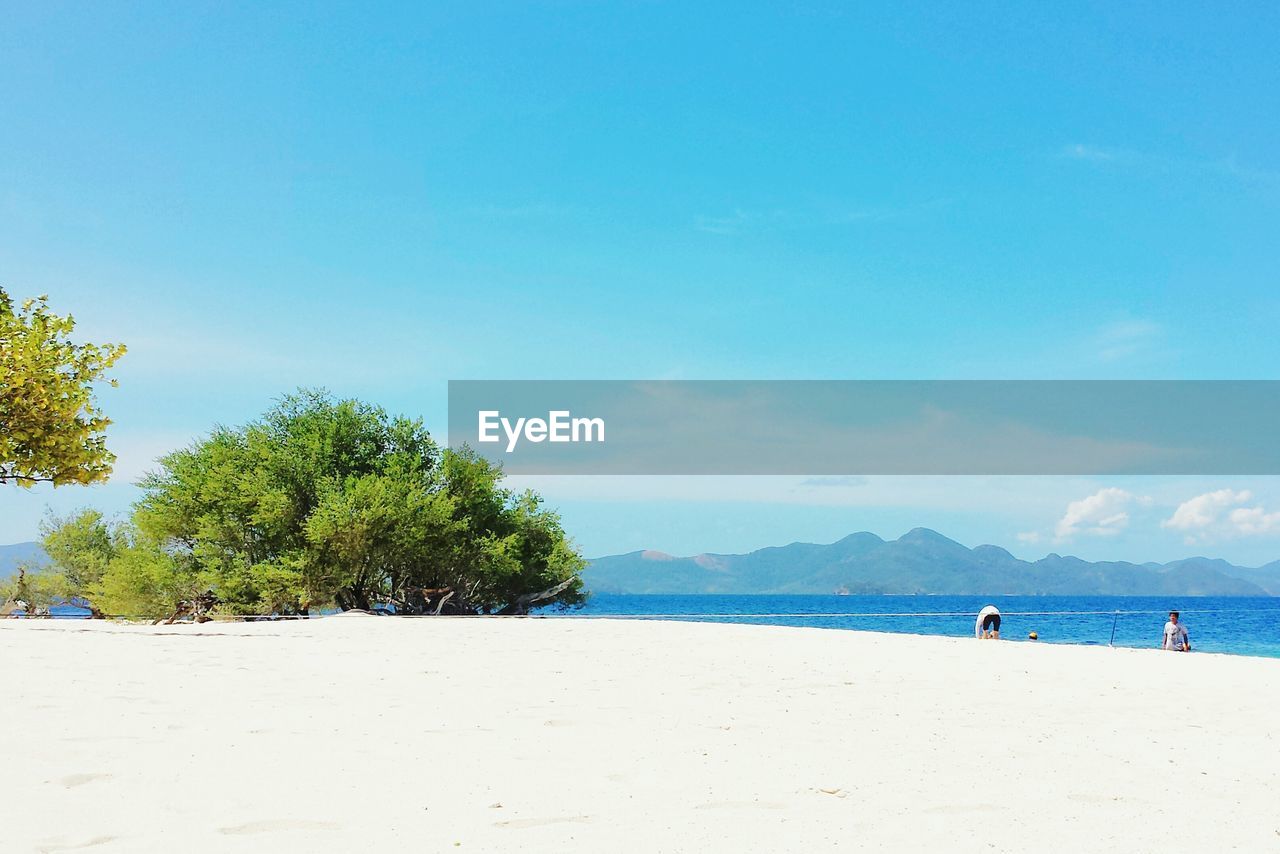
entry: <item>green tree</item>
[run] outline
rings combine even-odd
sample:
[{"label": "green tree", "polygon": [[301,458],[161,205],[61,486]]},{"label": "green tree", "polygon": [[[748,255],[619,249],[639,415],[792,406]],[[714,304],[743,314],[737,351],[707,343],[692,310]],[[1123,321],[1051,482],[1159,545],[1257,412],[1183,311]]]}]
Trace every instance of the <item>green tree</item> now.
[{"label": "green tree", "polygon": [[452,502],[441,490],[433,488],[431,479],[405,476],[402,472],[394,474],[372,474],[348,478],[327,488],[305,523],[308,574],[315,586],[332,590],[336,603],[345,608],[370,608],[375,600],[385,600],[407,610],[424,611],[428,602],[420,590],[438,585],[424,578],[424,568],[437,562],[444,545],[461,533],[452,520]]},{"label": "green tree", "polygon": [[382,409],[355,401],[335,401],[325,392],[301,391],[285,398],[261,419],[241,428],[217,428],[208,438],[161,458],[160,469],[143,480],[144,496],[135,507],[130,543],[102,574],[103,601],[139,614],[212,591],[225,613],[302,614],[314,607],[368,608],[382,602],[408,613],[523,613],[541,604],[576,605],[584,599],[579,574],[585,564],[552,513],[542,509],[533,494],[516,495],[500,487],[501,471],[471,454],[439,450],[419,420],[389,417]]},{"label": "green tree", "polygon": [[65,601],[65,583],[60,575],[41,566],[32,566],[24,563],[18,565],[16,575],[0,584],[0,606],[10,601],[25,603],[25,613],[32,616],[47,612],[51,606]]},{"label": "green tree", "polygon": [[104,615],[96,604],[103,577],[110,563],[118,554],[124,542],[123,532],[117,527],[115,531],[98,510],[86,509],[65,517],[50,516],[41,525],[41,545],[50,562],[50,566],[46,571],[55,573],[61,581],[60,590],[63,599],[82,603],[91,610],[94,617],[100,617]]},{"label": "green tree", "polygon": [[95,404],[94,386],[126,351],[123,345],[78,344],[68,340],[76,325],[72,316],[58,316],[49,310],[46,296],[25,300],[17,309],[8,294],[0,288],[0,484],[11,483],[29,487],[39,482],[87,484],[107,479],[115,458],[105,446],[104,430],[111,422]]},{"label": "green tree", "polygon": [[93,601],[106,613],[128,617],[157,619],[178,613],[184,604],[193,601],[210,588],[214,580],[206,573],[192,572],[162,548],[160,544],[135,528],[126,525],[117,530],[115,553],[94,590]]},{"label": "green tree", "polygon": [[502,470],[470,451],[446,451],[441,466],[444,490],[453,506],[453,533],[444,542],[443,554],[425,568],[427,583],[457,592],[458,606],[463,612],[521,614],[540,604],[580,605],[586,597],[579,576],[586,563],[562,529],[558,514],[541,508],[541,499],[530,490],[518,495],[500,486]]}]

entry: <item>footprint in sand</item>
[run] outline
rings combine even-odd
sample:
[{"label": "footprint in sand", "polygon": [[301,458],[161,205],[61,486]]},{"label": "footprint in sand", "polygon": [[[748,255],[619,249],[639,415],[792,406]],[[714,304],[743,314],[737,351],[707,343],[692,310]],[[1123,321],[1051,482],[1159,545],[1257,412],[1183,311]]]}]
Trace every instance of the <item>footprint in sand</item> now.
[{"label": "footprint in sand", "polygon": [[966,814],[1003,811],[1005,808],[997,804],[991,803],[969,803],[965,804],[953,804],[930,807],[922,811],[926,813],[948,815],[962,815]]},{"label": "footprint in sand", "polygon": [[37,846],[37,850],[42,854],[54,854],[54,852],[77,850],[89,848],[108,843],[114,841],[116,837],[110,836],[100,836],[94,837],[83,843],[45,843]]},{"label": "footprint in sand", "polygon": [[67,788],[78,787],[97,780],[110,778],[112,776],[107,773],[80,773],[61,778],[57,781]]},{"label": "footprint in sand", "polygon": [[787,809],[784,804],[776,802],[752,801],[725,801],[721,802],[707,802],[696,805],[694,809],[702,810],[713,809],[757,809],[778,810]]},{"label": "footprint in sand", "polygon": [[520,829],[568,823],[586,823],[590,821],[590,816],[576,816],[558,817],[543,819],[530,818],[526,819],[515,819],[493,823],[495,827],[514,829]]},{"label": "footprint in sand", "polygon": [[321,821],[286,819],[262,820],[250,822],[244,824],[217,828],[219,833],[230,835],[242,835],[290,831],[321,830],[329,830],[339,828],[338,824],[333,822]]}]

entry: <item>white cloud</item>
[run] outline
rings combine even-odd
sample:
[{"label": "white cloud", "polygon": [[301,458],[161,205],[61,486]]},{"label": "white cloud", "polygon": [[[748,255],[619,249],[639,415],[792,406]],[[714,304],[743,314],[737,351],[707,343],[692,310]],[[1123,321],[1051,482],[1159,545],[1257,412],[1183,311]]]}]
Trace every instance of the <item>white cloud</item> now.
[{"label": "white cloud", "polygon": [[1280,511],[1267,513],[1260,505],[1250,508],[1238,508],[1232,511],[1229,517],[1230,523],[1241,534],[1247,535],[1258,534],[1264,534],[1280,532]]},{"label": "white cloud", "polygon": [[1127,490],[1109,487],[1069,504],[1064,515],[1055,526],[1055,538],[1060,541],[1070,539],[1079,534],[1094,536],[1116,536],[1128,526],[1130,518],[1126,508],[1139,499]]},{"label": "white cloud", "polygon": [[1192,544],[1233,537],[1262,535],[1280,533],[1280,511],[1269,512],[1260,505],[1249,507],[1241,506],[1253,500],[1253,494],[1248,490],[1219,489],[1199,495],[1181,503],[1170,518],[1162,521],[1162,527],[1183,532],[1186,543]]},{"label": "white cloud", "polygon": [[1098,360],[1105,362],[1115,362],[1148,352],[1160,346],[1164,336],[1164,329],[1158,322],[1142,319],[1130,319],[1107,324],[1100,329],[1094,339]]},{"label": "white cloud", "polygon": [[737,209],[729,216],[698,216],[695,221],[695,228],[700,231],[722,235],[734,235],[744,226],[760,219],[760,215]]},{"label": "white cloud", "polygon": [[1273,188],[1280,180],[1280,172],[1256,168],[1238,161],[1234,155],[1212,159],[1199,159],[1140,150],[1101,146],[1084,143],[1073,143],[1060,148],[1058,155],[1066,159],[1095,164],[1099,166],[1107,165],[1141,173],[1173,177],[1190,176],[1226,176],[1247,185]]},{"label": "white cloud", "polygon": [[1107,161],[1115,158],[1115,152],[1097,146],[1077,143],[1065,146],[1062,150],[1061,155],[1070,159],[1092,161]]},{"label": "white cloud", "polygon": [[720,235],[733,235],[748,231],[771,230],[790,230],[866,224],[915,218],[928,215],[951,205],[952,199],[943,197],[899,204],[843,205],[832,207],[791,210],[782,209],[762,210],[747,210],[736,208],[726,216],[699,215],[694,218],[694,228],[699,231]]},{"label": "white cloud", "polygon": [[1042,538],[1041,532],[1035,531],[1028,531],[1026,532],[1020,532],[1016,534],[1016,539],[1020,542],[1028,544],[1035,544],[1040,542]]},{"label": "white cloud", "polygon": [[856,475],[843,475],[839,476],[824,476],[807,478],[800,483],[800,487],[860,487],[865,486],[870,482],[866,476]]},{"label": "white cloud", "polygon": [[1199,495],[1181,503],[1170,518],[1162,522],[1162,527],[1188,532],[1197,532],[1216,526],[1222,518],[1224,510],[1248,501],[1252,498],[1252,493],[1247,490],[1236,491],[1229,489],[1221,489]]}]

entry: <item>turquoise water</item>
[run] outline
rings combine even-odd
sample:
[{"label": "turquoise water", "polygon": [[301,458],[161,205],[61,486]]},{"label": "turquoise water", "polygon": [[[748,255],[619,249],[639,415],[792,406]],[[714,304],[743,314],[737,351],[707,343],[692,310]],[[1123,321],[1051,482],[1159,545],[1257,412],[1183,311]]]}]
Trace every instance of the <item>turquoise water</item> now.
[{"label": "turquoise water", "polygon": [[568,613],[577,618],[617,616],[814,627],[964,637],[973,637],[976,614],[985,604],[995,604],[1002,612],[1002,638],[1025,641],[1032,630],[1038,633],[1039,642],[1108,645],[1114,636],[1115,646],[1158,648],[1169,609],[1178,609],[1189,631],[1194,651],[1280,657],[1280,597],[1260,598],[1196,597],[1045,597],[766,595],[593,595],[583,609]]},{"label": "turquoise water", "polygon": [[[1039,642],[1150,648],[1158,647],[1169,609],[1178,608],[1196,651],[1280,658],[1280,598],[1188,597],[1112,597],[784,595],[623,595],[593,594],[584,608],[571,611],[544,609],[540,615],[580,618],[616,616],[810,627],[964,637],[972,637],[977,612],[986,604],[995,604],[1002,612],[1002,638],[1024,642],[1031,631],[1038,633]],[[54,607],[55,616],[70,618],[87,616],[87,611],[69,606]]]}]

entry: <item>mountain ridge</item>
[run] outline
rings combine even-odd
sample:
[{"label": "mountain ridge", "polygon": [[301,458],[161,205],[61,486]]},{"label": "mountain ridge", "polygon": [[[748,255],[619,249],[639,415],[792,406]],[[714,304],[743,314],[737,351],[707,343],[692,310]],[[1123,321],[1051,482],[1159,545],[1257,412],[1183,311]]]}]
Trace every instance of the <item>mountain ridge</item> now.
[{"label": "mountain ridge", "polygon": [[1280,595],[1280,560],[1257,567],[1240,567],[1221,559],[1198,556],[1167,562],[1087,561],[1074,556],[1051,553],[1036,561],[1021,560],[999,545],[983,544],[970,548],[931,529],[918,527],[891,541],[869,532],[856,532],[828,545],[796,542],[781,546],[770,546],[743,554],[705,553],[684,558],[646,550],[592,559],[583,574],[588,589],[602,593],[684,593],[749,594],[790,593],[1090,595],[1267,596]]},{"label": "mountain ridge", "polygon": [[4,545],[0,545],[0,581],[4,581],[17,574],[20,565],[37,566],[43,564],[46,558],[43,550],[37,542],[30,541]]},{"label": "mountain ridge", "polygon": [[[999,545],[983,544],[969,548],[929,528],[915,528],[895,540],[886,540],[871,532],[856,532],[829,544],[794,542],[741,554],[704,553],[683,557],[647,549],[592,559],[583,575],[589,590],[602,593],[800,593],[1084,595],[1280,596],[1280,559],[1257,567],[1238,566],[1219,558],[1195,556],[1167,562],[1090,561],[1053,552],[1035,561],[1022,561]],[[36,541],[0,545],[0,582],[16,574],[19,564],[40,565],[45,554]]]}]

